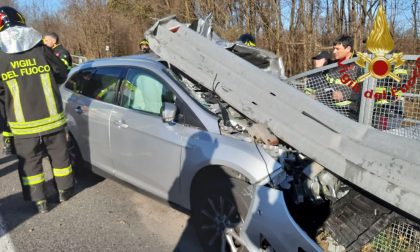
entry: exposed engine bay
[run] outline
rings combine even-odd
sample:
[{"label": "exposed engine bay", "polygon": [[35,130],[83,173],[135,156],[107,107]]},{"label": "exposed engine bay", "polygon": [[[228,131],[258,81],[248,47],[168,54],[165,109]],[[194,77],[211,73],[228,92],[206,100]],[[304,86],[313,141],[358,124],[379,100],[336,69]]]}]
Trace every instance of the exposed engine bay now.
[{"label": "exposed engine bay", "polygon": [[[420,251],[420,226],[399,214],[379,200],[350,184],[280,140],[265,126],[254,122],[219,98],[216,93],[202,86],[174,67],[170,67],[175,73],[191,96],[211,112],[219,117],[219,126],[221,134],[261,146],[269,155],[282,164],[287,175],[281,179],[283,183],[273,183],[271,186],[284,191],[290,213],[303,230],[325,251]],[[390,250],[380,250],[383,248],[393,248]]]}]

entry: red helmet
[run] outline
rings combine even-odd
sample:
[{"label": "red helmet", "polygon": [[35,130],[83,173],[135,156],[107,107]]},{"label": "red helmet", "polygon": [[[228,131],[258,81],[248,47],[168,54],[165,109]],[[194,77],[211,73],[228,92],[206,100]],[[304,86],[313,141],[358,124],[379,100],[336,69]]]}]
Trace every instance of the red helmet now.
[{"label": "red helmet", "polygon": [[0,32],[4,31],[5,30],[10,27],[17,26],[26,26],[25,21],[23,15],[13,8],[6,6],[2,6],[4,7],[0,7]]}]

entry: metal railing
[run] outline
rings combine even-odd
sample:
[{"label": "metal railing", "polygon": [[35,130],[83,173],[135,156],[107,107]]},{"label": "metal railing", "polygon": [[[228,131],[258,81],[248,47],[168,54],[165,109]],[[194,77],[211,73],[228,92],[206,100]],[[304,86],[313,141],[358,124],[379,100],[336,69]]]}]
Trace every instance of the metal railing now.
[{"label": "metal railing", "polygon": [[[382,79],[377,79],[373,77],[369,77],[361,83],[357,83],[357,79],[368,71],[367,67],[364,69],[355,64],[356,58],[343,62],[344,66],[351,66],[350,69],[334,64],[302,73],[287,79],[286,81],[293,86],[343,115],[361,123],[369,125],[379,130],[400,136],[413,139],[420,140],[420,78],[414,78],[407,89],[407,84],[412,77],[416,75],[413,71],[417,68],[416,61],[419,55],[407,55],[403,57],[405,63],[399,67],[390,70],[402,79],[398,82],[390,77]],[[334,99],[334,93],[339,90],[344,99]],[[340,80],[349,80],[345,85]],[[350,79],[344,76],[346,73]]]},{"label": "metal railing", "polygon": [[390,252],[394,251],[403,252],[411,252],[420,251],[420,233],[418,229],[415,229],[415,227],[404,222],[397,221],[391,224],[376,236],[368,243],[362,248],[361,252]]},{"label": "metal railing", "polygon": [[82,56],[78,55],[71,55],[73,64],[72,65],[74,66],[82,63],[88,61],[87,57]]},{"label": "metal railing", "polygon": [[[392,72],[402,79],[398,82],[389,77],[382,79],[369,77],[359,84],[359,92],[356,92],[357,88],[351,88],[353,83],[348,82],[344,84],[341,82],[349,79],[344,76],[345,72],[354,81],[363,74],[367,73],[368,69],[364,69],[355,64],[356,58],[343,62],[346,65],[352,65],[352,69],[348,70],[337,64],[333,64],[317,69],[305,72],[287,79],[287,83],[317,100],[321,103],[347,117],[364,124],[369,125],[384,132],[420,141],[420,78],[413,78],[416,74],[415,69],[419,67],[415,64],[420,55],[408,55],[403,58],[406,62],[397,69],[393,68]],[[361,251],[365,252],[376,251],[386,252],[391,251],[420,251],[420,231],[418,226],[414,226],[402,221],[395,221],[386,228],[378,233],[373,239],[365,244]],[[333,96],[335,91],[340,91],[344,99],[335,100]],[[349,101],[340,105],[339,101]]]}]

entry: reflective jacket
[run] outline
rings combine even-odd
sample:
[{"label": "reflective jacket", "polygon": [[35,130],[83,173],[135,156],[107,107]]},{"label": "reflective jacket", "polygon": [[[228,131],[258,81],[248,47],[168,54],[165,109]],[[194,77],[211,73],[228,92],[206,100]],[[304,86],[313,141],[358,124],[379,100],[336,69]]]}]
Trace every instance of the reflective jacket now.
[{"label": "reflective jacket", "polygon": [[[346,64],[347,68],[342,73],[339,67],[330,70],[325,76],[326,80],[334,90],[341,91],[343,95],[343,100],[334,103],[337,107],[348,106],[353,103],[358,101],[361,96],[361,90],[362,90],[361,86],[362,84],[358,82],[358,77],[362,75],[362,71],[355,63]],[[345,73],[350,77],[351,81],[347,84],[342,82],[342,77]],[[356,88],[360,89],[356,92],[353,88]]]},{"label": "reflective jacket", "polygon": [[62,102],[57,83],[63,83],[67,77],[67,70],[64,64],[53,54],[52,50],[40,43],[34,47],[26,51],[19,53],[8,53],[0,52],[0,73],[1,77],[0,86],[0,98],[4,102],[9,126],[15,137],[33,137],[47,134],[59,131],[66,125],[66,119],[63,110]]},{"label": "reflective jacket", "polygon": [[66,65],[67,70],[70,70],[72,66],[72,59],[70,53],[60,44],[59,44],[54,47],[53,46],[53,51],[56,56]]}]

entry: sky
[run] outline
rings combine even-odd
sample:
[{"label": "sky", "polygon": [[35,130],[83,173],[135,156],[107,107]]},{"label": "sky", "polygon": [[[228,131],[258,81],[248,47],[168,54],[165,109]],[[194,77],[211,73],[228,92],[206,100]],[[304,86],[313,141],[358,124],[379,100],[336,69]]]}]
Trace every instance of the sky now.
[{"label": "sky", "polygon": [[34,2],[35,3],[38,5],[45,5],[43,6],[48,7],[44,9],[48,9],[51,12],[55,12],[60,9],[61,5],[62,7],[63,0],[21,0],[15,0],[19,7],[31,6]]},{"label": "sky", "polygon": [[[398,14],[396,18],[397,24],[397,28],[405,30],[409,27],[412,27],[412,19],[411,6],[412,0],[403,1],[405,0],[398,0]],[[45,7],[41,9],[47,10],[51,13],[57,12],[66,0],[15,0],[19,7],[20,8],[24,8],[32,5],[36,2],[36,6]],[[288,5],[290,1],[282,1],[282,14],[283,20],[287,27],[288,22],[288,18],[290,10],[290,6]],[[389,17],[391,13],[390,12],[390,4],[394,1],[385,1],[388,6],[387,16]],[[326,0],[321,0],[321,2],[324,6],[326,4]],[[420,1],[418,1],[418,7],[420,11]],[[24,10],[21,11],[24,12]]]}]

